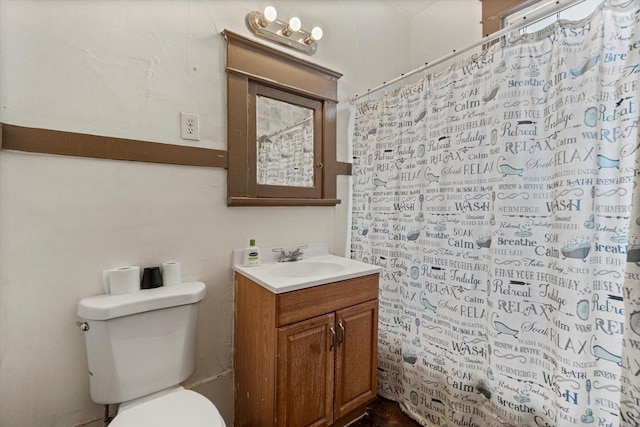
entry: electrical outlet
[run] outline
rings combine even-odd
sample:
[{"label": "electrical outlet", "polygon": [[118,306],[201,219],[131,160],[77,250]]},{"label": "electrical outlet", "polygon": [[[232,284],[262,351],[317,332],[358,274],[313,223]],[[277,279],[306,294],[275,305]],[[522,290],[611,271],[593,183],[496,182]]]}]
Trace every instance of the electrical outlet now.
[{"label": "electrical outlet", "polygon": [[181,134],[181,138],[189,140],[200,140],[199,133],[199,117],[197,114],[180,112]]}]

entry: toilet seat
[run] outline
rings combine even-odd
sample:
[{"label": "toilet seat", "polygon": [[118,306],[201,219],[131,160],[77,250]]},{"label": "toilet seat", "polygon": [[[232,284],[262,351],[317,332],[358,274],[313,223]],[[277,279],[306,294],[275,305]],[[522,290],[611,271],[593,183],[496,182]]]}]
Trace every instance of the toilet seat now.
[{"label": "toilet seat", "polygon": [[160,393],[158,397],[144,397],[132,402],[122,404],[117,415],[109,425],[111,427],[215,427],[225,427],[224,421],[211,401],[199,394],[181,387],[177,387],[165,393]]}]

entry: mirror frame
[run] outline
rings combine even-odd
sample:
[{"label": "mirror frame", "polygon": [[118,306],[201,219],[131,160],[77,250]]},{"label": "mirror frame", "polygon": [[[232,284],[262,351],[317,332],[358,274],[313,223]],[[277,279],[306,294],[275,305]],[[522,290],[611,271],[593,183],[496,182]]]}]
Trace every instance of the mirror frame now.
[{"label": "mirror frame", "polygon": [[[336,156],[336,125],[337,81],[342,74],[274,49],[224,29],[222,34],[227,42],[227,128],[228,150],[228,188],[227,205],[232,206],[334,206],[341,202],[336,196],[336,178],[338,171]],[[256,184],[256,161],[257,151],[255,94],[262,91],[271,93],[284,92],[283,99],[288,94],[308,99],[317,103],[321,115],[314,117],[314,157],[315,169],[314,180],[317,184],[313,187],[268,186]],[[315,153],[320,153],[320,157],[315,157]]]}]

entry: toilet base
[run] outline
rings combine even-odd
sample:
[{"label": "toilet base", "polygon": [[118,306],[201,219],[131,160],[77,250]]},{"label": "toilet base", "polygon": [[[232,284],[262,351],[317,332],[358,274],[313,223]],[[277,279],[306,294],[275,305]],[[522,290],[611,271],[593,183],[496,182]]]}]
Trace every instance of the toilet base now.
[{"label": "toilet base", "polygon": [[203,396],[195,392],[185,389],[181,386],[176,386],[121,404],[117,415],[109,425],[111,427],[174,427],[178,425],[186,427],[226,427],[225,423],[214,404]]}]

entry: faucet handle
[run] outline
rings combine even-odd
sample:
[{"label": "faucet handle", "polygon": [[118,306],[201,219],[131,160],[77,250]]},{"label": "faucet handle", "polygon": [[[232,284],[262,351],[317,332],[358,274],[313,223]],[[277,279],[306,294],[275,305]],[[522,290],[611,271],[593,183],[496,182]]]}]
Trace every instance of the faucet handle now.
[{"label": "faucet handle", "polygon": [[287,260],[288,256],[284,248],[273,248],[272,251],[275,252],[279,253],[279,258],[278,256],[277,262],[283,262]]},{"label": "faucet handle", "polygon": [[295,250],[291,252],[291,256],[292,260],[297,261],[301,260],[304,253],[302,249],[307,247],[309,246],[298,246]]}]

